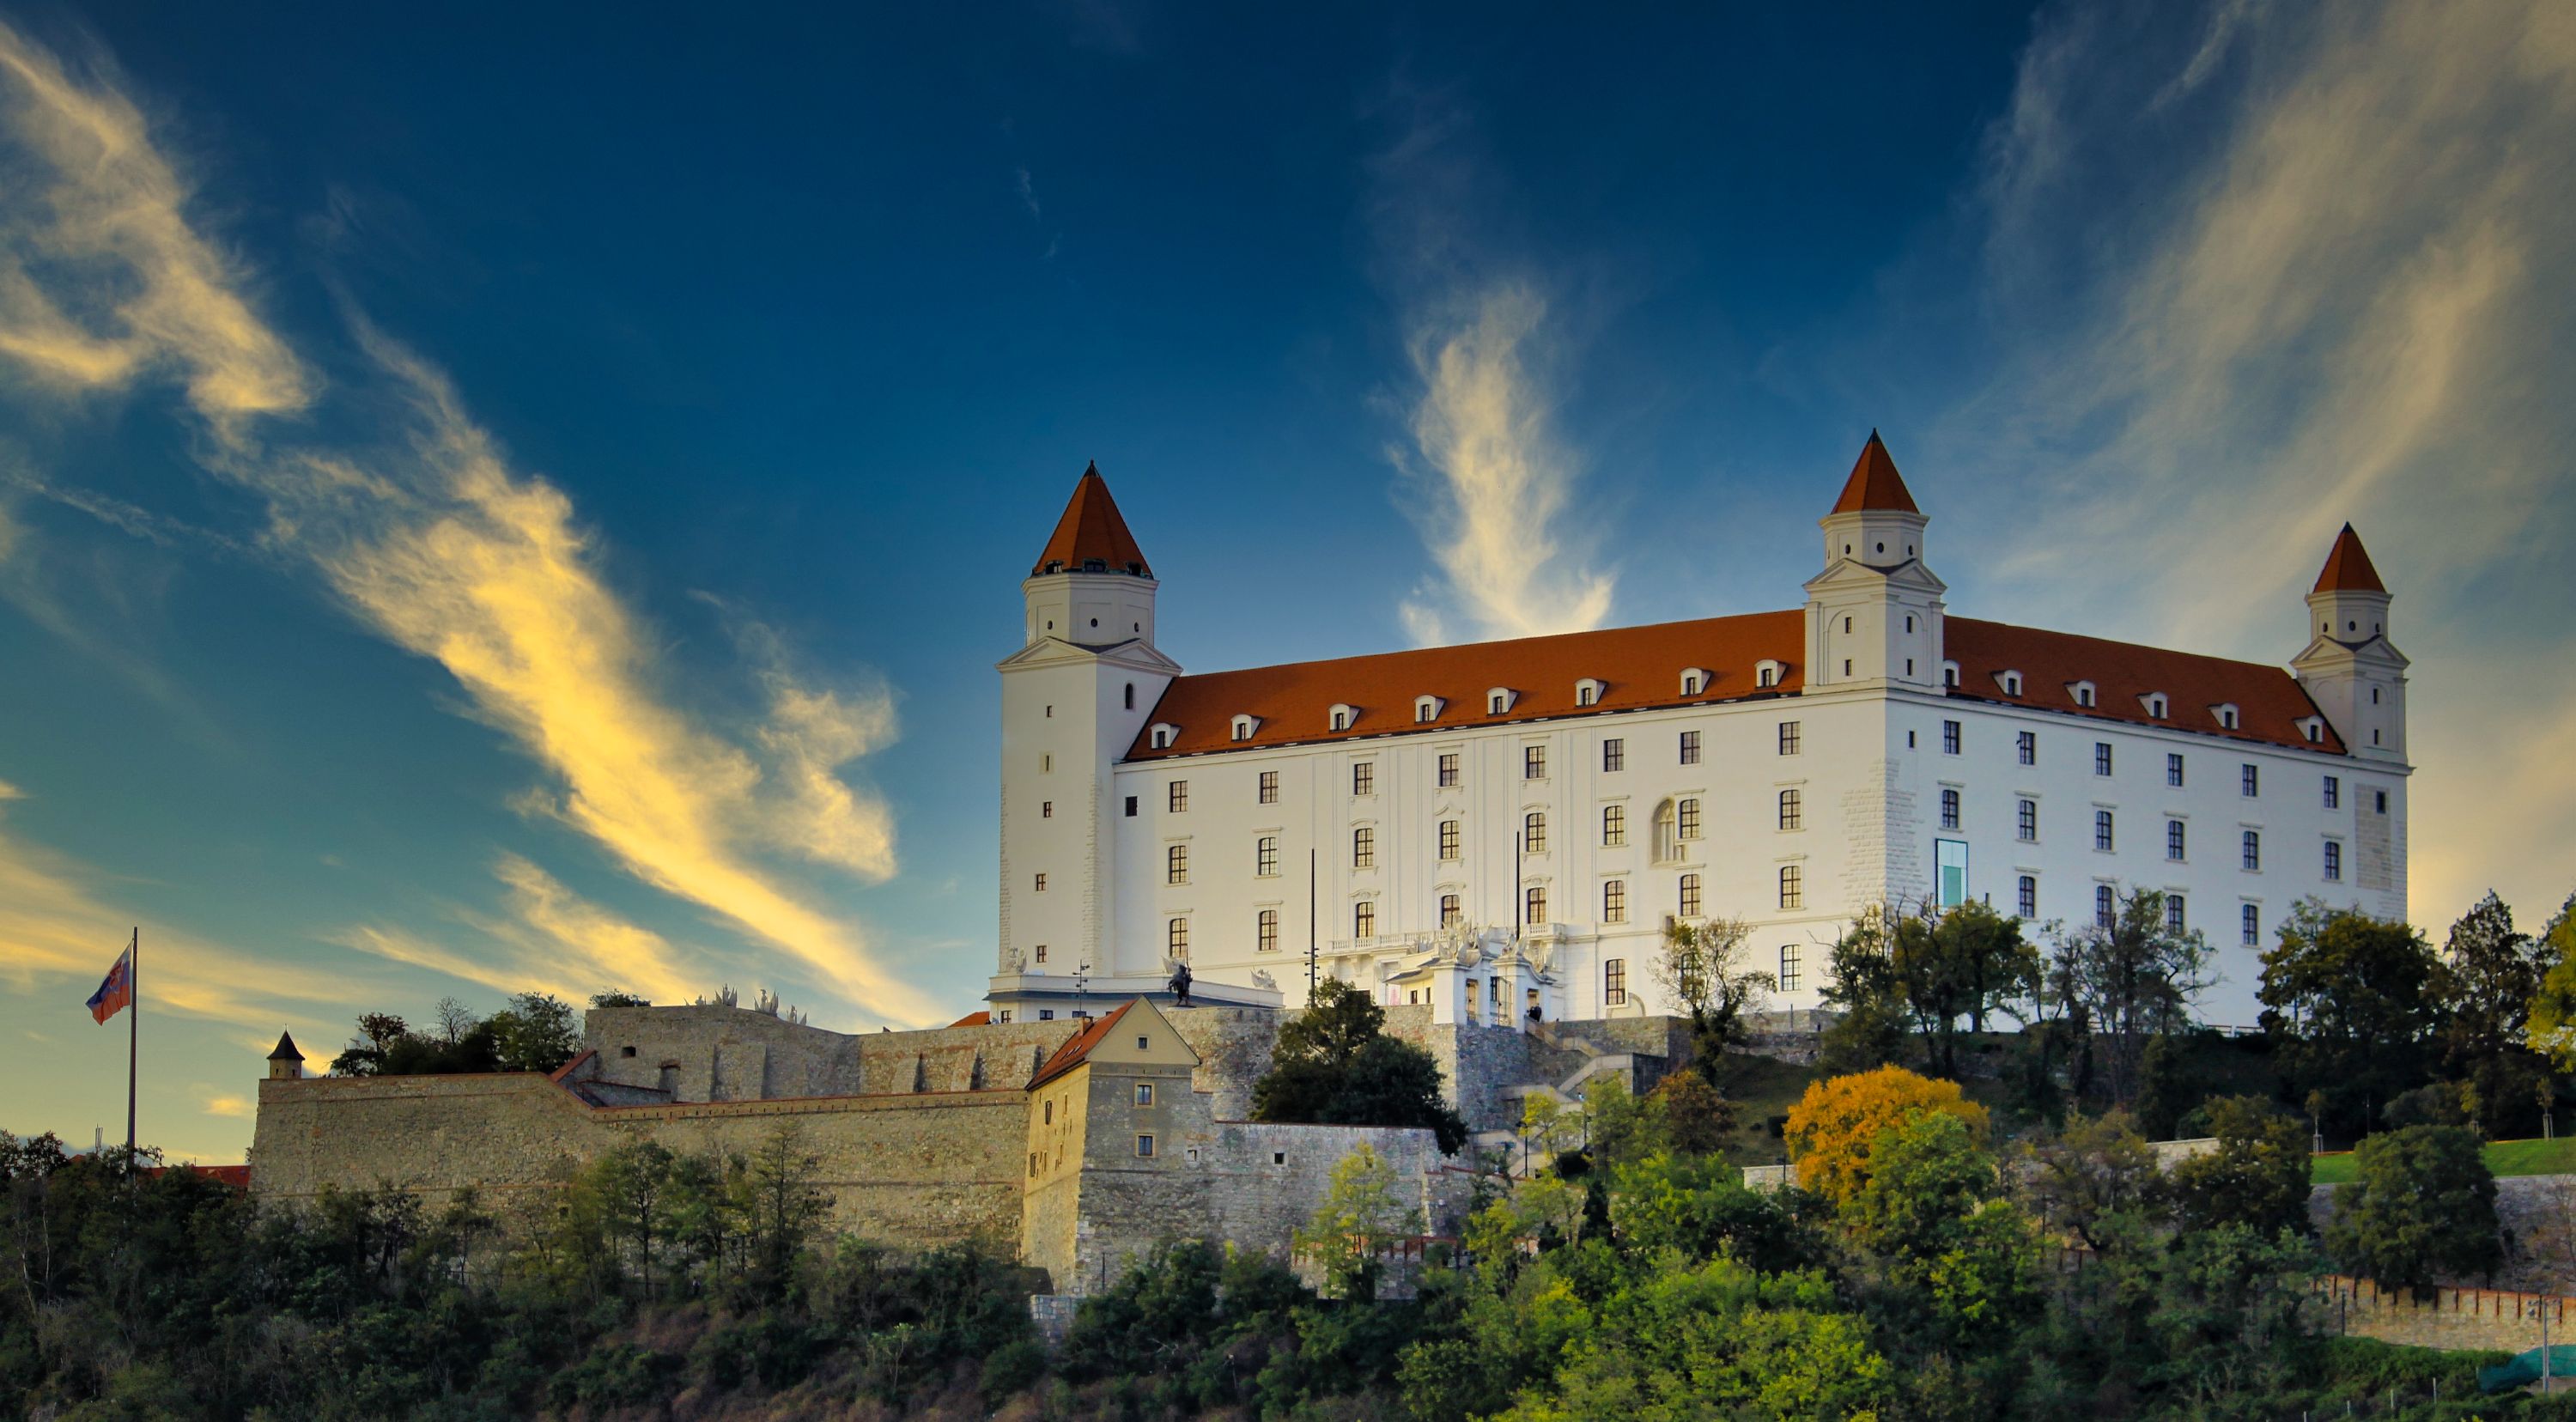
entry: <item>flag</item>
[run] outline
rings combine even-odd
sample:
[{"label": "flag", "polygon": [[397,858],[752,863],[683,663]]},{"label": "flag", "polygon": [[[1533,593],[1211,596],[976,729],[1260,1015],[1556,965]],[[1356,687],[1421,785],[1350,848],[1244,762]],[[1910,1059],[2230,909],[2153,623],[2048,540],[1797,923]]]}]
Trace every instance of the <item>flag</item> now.
[{"label": "flag", "polygon": [[87,1004],[96,1022],[103,1025],[118,1011],[131,1007],[134,999],[130,948],[119,956],[110,972],[89,999]]}]

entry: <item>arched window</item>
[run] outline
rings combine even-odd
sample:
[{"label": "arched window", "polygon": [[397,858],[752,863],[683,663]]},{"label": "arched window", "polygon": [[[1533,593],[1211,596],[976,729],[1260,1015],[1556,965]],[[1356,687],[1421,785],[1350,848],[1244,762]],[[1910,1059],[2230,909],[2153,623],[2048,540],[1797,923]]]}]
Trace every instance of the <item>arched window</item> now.
[{"label": "arched window", "polygon": [[1674,801],[1667,799],[1660,803],[1654,812],[1653,829],[1653,853],[1656,860],[1663,863],[1681,858],[1677,811]]},{"label": "arched window", "polygon": [[1189,918],[1176,916],[1168,921],[1167,932],[1167,956],[1177,962],[1186,962],[1189,954]]},{"label": "arched window", "polygon": [[1802,792],[1794,787],[1778,792],[1778,827],[1782,830],[1799,830],[1802,826]]}]

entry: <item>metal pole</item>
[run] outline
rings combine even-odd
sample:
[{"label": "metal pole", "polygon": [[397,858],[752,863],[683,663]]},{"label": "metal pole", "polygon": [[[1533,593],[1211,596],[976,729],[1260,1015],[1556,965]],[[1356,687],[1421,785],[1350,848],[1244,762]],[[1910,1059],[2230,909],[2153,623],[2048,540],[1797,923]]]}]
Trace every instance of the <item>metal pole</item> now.
[{"label": "metal pole", "polygon": [[130,1173],[135,1168],[136,1134],[136,1071],[138,1059],[140,998],[139,985],[139,925],[136,925],[130,941],[128,959],[129,993],[133,1000],[129,1007],[129,1085],[128,1098],[127,1165]]},{"label": "metal pole", "polygon": [[1317,853],[1310,845],[1309,886],[1309,947],[1307,956],[1309,972],[1309,1007],[1318,985],[1318,940],[1317,917]]},{"label": "metal pole", "polygon": [[1515,926],[1513,938],[1516,945],[1522,940],[1525,923],[1525,912],[1526,904],[1524,882],[1524,836],[1516,832],[1513,837],[1515,856],[1515,881],[1514,904]]}]

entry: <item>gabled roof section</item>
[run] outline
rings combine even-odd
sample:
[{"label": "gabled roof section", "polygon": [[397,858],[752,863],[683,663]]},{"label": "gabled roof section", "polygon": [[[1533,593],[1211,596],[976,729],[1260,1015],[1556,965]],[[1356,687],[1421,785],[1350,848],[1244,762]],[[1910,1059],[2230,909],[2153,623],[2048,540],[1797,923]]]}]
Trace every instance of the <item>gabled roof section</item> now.
[{"label": "gabled roof section", "polygon": [[2347,521],[2336,540],[2312,592],[2355,591],[2386,594],[2387,590],[2352,526]]},{"label": "gabled roof section", "polygon": [[1878,432],[1873,428],[1831,513],[1842,514],[1866,511],[1894,511],[1912,514],[1920,513]]},{"label": "gabled roof section", "polygon": [[1093,1050],[1108,1038],[1117,1025],[1135,1005],[1135,1000],[1131,999],[1069,1039],[1050,1056],[1030,1082],[1030,1089],[1034,1089],[1082,1064]]},{"label": "gabled roof section", "polygon": [[295,1045],[289,1032],[283,1031],[277,1044],[267,1058],[270,1062],[283,1060],[299,1062],[304,1061],[305,1057]]},{"label": "gabled roof section", "polygon": [[991,1014],[989,1010],[979,1010],[962,1017],[949,1024],[950,1029],[958,1028],[991,1025]]},{"label": "gabled roof section", "polygon": [[[1960,686],[1951,695],[2096,719],[2203,732],[2228,739],[2340,754],[2346,749],[2329,725],[2321,741],[2309,742],[2299,724],[2319,711],[2303,687],[2283,668],[1949,615],[1943,620],[1944,652],[1961,666]],[[2065,689],[2078,681],[2096,686],[2095,705],[2078,709]],[[2239,711],[2236,728],[2226,731],[2205,708],[2233,704]],[[2147,714],[2144,697],[2160,693],[2168,697],[2169,715],[2161,721]],[[2020,672],[2022,695],[2005,693],[2001,677],[2006,670]]]},{"label": "gabled roof section", "polygon": [[[1169,685],[1126,757],[1130,761],[1397,734],[1450,733],[1466,728],[1794,693],[1803,685],[1804,612],[1791,610],[1380,654],[1178,677]],[[1348,730],[1331,732],[1328,709],[1346,703],[1363,712]],[[1696,697],[1679,694],[1683,669],[1707,668],[1707,682]],[[1412,709],[1424,695],[1440,699],[1439,713],[1428,722],[1414,720]],[[1577,684],[1588,677],[1604,683],[1596,701],[1577,706]],[[1236,714],[1258,717],[1252,736],[1243,742],[1230,739]],[[1168,723],[1180,728],[1169,747],[1154,747],[1150,726]],[[1774,686],[1760,687],[1757,667],[1767,659],[1783,667]],[[1487,692],[1496,687],[1512,692],[1501,715],[1490,714]]]},{"label": "gabled roof section", "polygon": [[1031,575],[1071,572],[1109,572],[1151,578],[1151,572],[1094,462],[1086,470],[1034,566]]}]

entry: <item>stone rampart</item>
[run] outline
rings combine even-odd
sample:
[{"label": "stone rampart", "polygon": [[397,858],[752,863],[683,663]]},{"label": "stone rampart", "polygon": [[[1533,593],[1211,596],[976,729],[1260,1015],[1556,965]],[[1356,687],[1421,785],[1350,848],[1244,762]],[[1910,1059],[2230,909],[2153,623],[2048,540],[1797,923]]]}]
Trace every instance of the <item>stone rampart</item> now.
[{"label": "stone rampart", "polygon": [[2541,1346],[2545,1327],[2549,1343],[2571,1342],[2566,1330],[2570,1299],[2563,1296],[2476,1288],[2440,1288],[2428,1299],[2418,1299],[2407,1291],[2383,1289],[2369,1281],[2331,1275],[2317,1281],[2322,1325],[2329,1331],[2374,1338],[2390,1343],[2449,1350],[2495,1350],[2517,1353]]},{"label": "stone rampart", "polygon": [[585,1045],[596,1054],[601,1079],[629,1087],[670,1089],[683,1102],[968,1091],[1022,1087],[1040,1063],[1083,1024],[1073,1019],[862,1034],[842,1034],[750,1009],[717,1005],[685,1006],[594,1009],[585,1014]]}]

